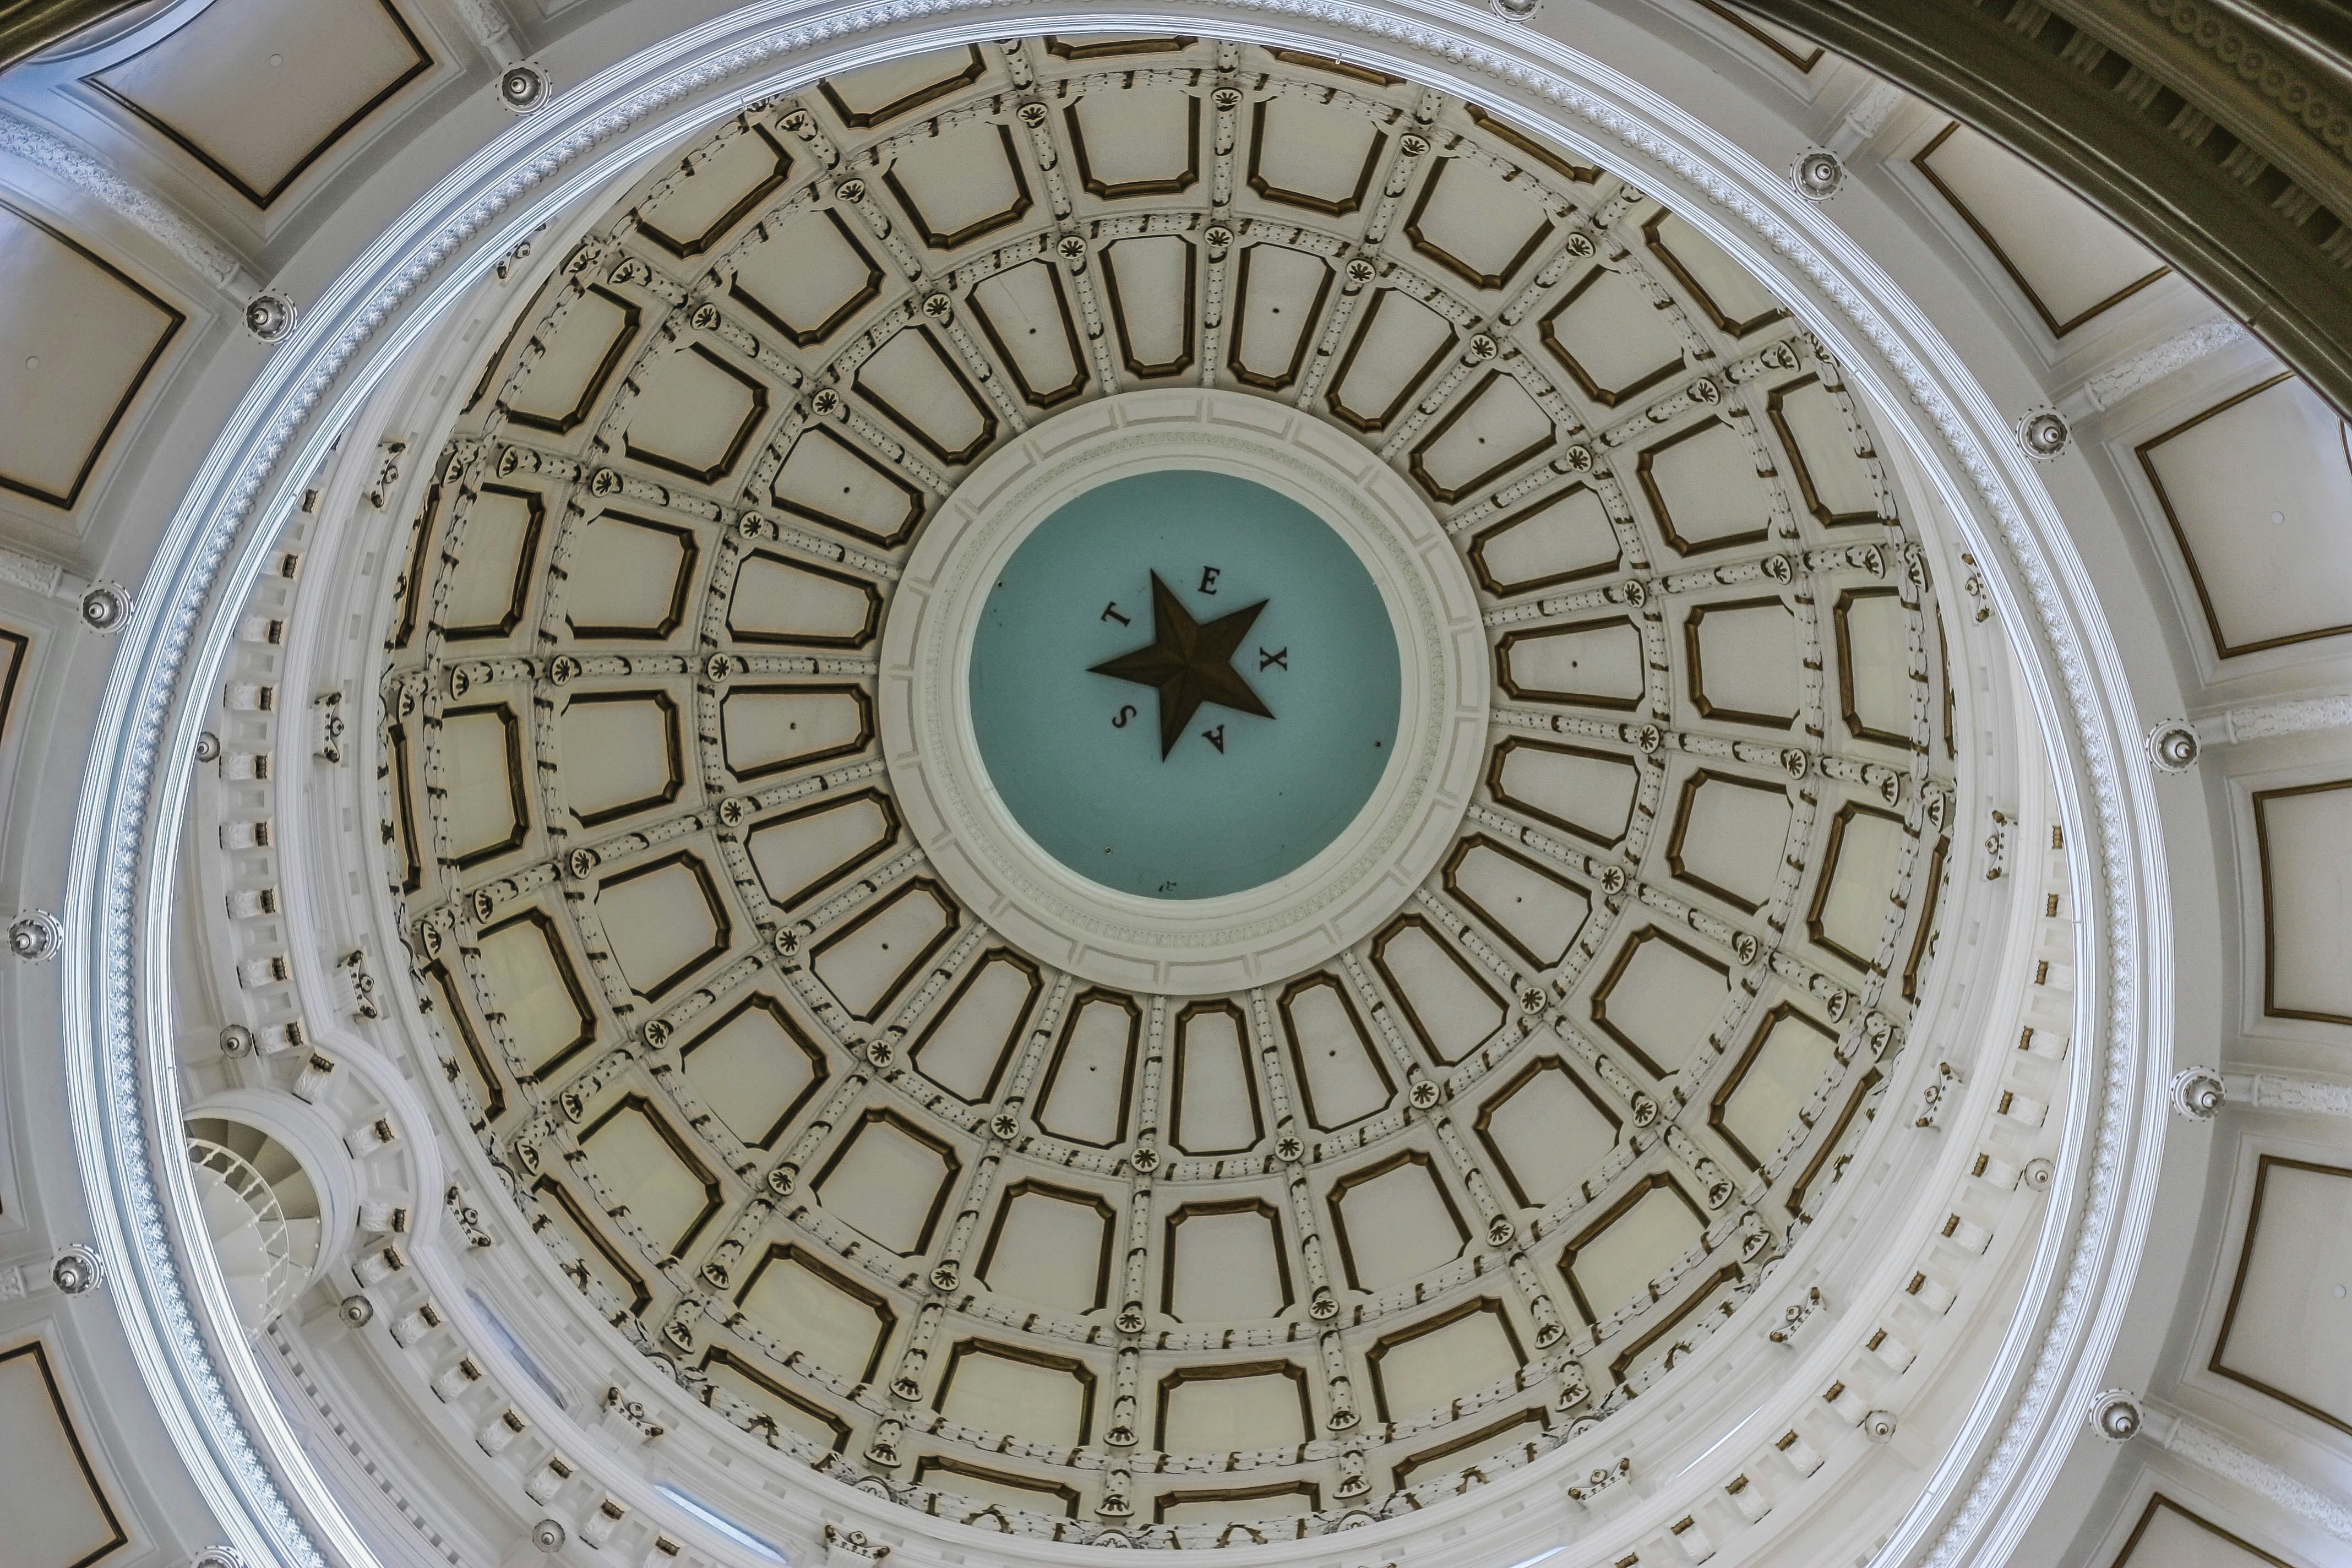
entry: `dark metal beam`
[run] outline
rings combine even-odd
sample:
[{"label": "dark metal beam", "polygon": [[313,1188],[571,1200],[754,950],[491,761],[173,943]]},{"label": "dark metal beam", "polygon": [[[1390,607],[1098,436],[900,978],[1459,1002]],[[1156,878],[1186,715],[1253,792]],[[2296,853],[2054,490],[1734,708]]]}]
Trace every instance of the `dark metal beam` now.
[{"label": "dark metal beam", "polygon": [[139,4],[144,0],[0,0],[0,71]]}]

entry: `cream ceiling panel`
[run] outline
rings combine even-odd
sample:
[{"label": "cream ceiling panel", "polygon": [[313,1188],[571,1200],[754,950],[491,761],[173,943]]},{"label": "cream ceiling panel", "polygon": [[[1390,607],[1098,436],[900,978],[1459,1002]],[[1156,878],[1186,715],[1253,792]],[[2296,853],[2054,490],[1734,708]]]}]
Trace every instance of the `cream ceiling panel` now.
[{"label": "cream ceiling panel", "polygon": [[2344,421],[2302,382],[2282,374],[2214,405],[2143,443],[2137,449],[2144,473],[2180,550],[2219,657],[2227,658],[2352,631],[2352,441]]},{"label": "cream ceiling panel", "polygon": [[1706,1044],[1732,992],[1727,964],[1651,924],[1637,931],[1622,948],[1594,994],[1591,1008],[1594,1022],[1654,1078],[1662,1079],[1682,1071]]},{"label": "cream ceiling panel", "polygon": [[1517,595],[1607,574],[1621,565],[1622,549],[1609,510],[1597,491],[1580,481],[1556,488],[1536,502],[1476,533],[1472,542],[1468,558],[1482,587],[1497,595]]},{"label": "cream ceiling panel", "polygon": [[438,743],[446,774],[447,852],[454,866],[467,869],[520,848],[528,832],[529,811],[523,766],[523,722],[509,704],[498,703],[447,710],[443,715]]},{"label": "cream ceiling panel", "polygon": [[1066,1023],[1042,1089],[1038,1122],[1046,1131],[1077,1142],[1109,1147],[1125,1140],[1141,1018],[1137,1005],[1124,994],[1091,994],[1080,997]]},{"label": "cream ceiling panel", "polygon": [[829,426],[819,426],[803,430],[788,449],[770,491],[774,503],[797,516],[837,529],[864,542],[888,547],[906,541],[923,514],[925,500],[922,490]]},{"label": "cream ceiling panel", "polygon": [[716,1347],[706,1355],[698,1370],[723,1395],[742,1401],[745,1410],[809,1444],[815,1452],[840,1452],[847,1446],[849,1427],[805,1397],[798,1397],[774,1378],[730,1351]]},{"label": "cream ceiling panel", "polygon": [[1856,739],[1908,749],[1916,688],[1908,646],[1917,623],[1896,592],[1888,587],[1842,590],[1832,607],[1841,711],[1848,733]]},{"label": "cream ceiling panel", "polygon": [[1288,1258],[1276,1210],[1259,1199],[1242,1199],[1181,1206],[1168,1215],[1162,1285],[1163,1311],[1186,1323],[1248,1321],[1279,1317],[1293,1302]]},{"label": "cream ceiling panel", "polygon": [[1709,1122],[1722,1131],[1737,1154],[1752,1168],[1760,1168],[1837,1063],[1835,1033],[1794,1005],[1780,1004],[1770,1011],[1717,1089],[1710,1106]]},{"label": "cream ceiling panel", "polygon": [[1507,1005],[1477,971],[1421,916],[1408,916],[1392,924],[1373,943],[1372,962],[1417,1036],[1436,1063],[1452,1066],[1482,1046],[1508,1019]]},{"label": "cream ceiling panel", "polygon": [[1033,259],[1010,268],[975,284],[970,295],[974,312],[989,342],[1003,360],[1024,397],[1040,407],[1053,406],[1082,391],[1087,379],[1086,361],[1061,276],[1050,263]]},{"label": "cream ceiling panel", "polygon": [[2264,1154],[2259,1163],[2225,1314],[2209,1364],[2212,1371],[2258,1391],[2347,1434],[2352,1434],[2352,1168]]},{"label": "cream ceiling panel", "polygon": [[886,275],[838,210],[804,211],[761,226],[758,242],[733,253],[730,294],[765,322],[782,331],[795,347],[810,347],[833,335],[855,312],[878,296]]},{"label": "cream ceiling panel", "polygon": [[1192,365],[1195,327],[1197,251],[1189,240],[1173,235],[1122,239],[1104,248],[1103,262],[1107,299],[1119,323],[1123,357],[1129,372],[1139,378],[1179,374]]},{"label": "cream ceiling panel", "polygon": [[640,215],[640,228],[663,249],[682,259],[705,253],[784,183],[793,166],[792,157],[769,126],[755,123],[713,148],[700,149],[681,165],[680,176]]},{"label": "cream ceiling panel", "polygon": [[1683,784],[1666,856],[1675,876],[1752,915],[1770,900],[1783,867],[1793,806],[1784,787],[1757,780],[1699,770]]},{"label": "cream ceiling panel", "polygon": [[1705,1227],[1703,1213],[1670,1177],[1654,1176],[1570,1243],[1559,1264],[1588,1321],[1594,1321],[1631,1303],[1653,1300],[1651,1282],[1662,1277],[1687,1251],[1700,1242]]},{"label": "cream ceiling panel", "polygon": [[2252,799],[2262,885],[2262,936],[2264,958],[2263,1011],[2270,1016],[2352,1025],[2352,779],[2339,779],[2253,794]]},{"label": "cream ceiling panel", "polygon": [[530,910],[484,930],[479,936],[479,958],[486,988],[507,1020],[520,1074],[534,1077],[550,1072],[578,1054],[593,1039],[596,1021],[576,970],[552,921],[540,910]]},{"label": "cream ceiling panel", "polygon": [[500,404],[509,420],[527,428],[560,436],[568,434],[583,423],[635,342],[643,313],[636,304],[601,286],[580,289],[575,284],[561,290],[543,331],[530,339]]},{"label": "cream ceiling panel", "polygon": [[1498,1301],[1470,1301],[1411,1331],[1382,1339],[1367,1356],[1372,1369],[1377,1409],[1383,1419],[1397,1420],[1448,1405],[1462,1389],[1485,1387],[1514,1376],[1524,1357]]},{"label": "cream ceiling panel", "polygon": [[1349,1173],[1335,1185],[1329,1202],[1345,1268],[1354,1288],[1376,1292],[1429,1272],[1457,1257],[1470,1237],[1428,1157],[1416,1152],[1400,1155],[1365,1170]]},{"label": "cream ceiling panel", "polygon": [[952,936],[960,921],[956,910],[934,883],[926,880],[903,883],[816,944],[810,966],[852,1016],[869,1023],[882,1012],[922,967]]},{"label": "cream ceiling panel", "polygon": [[1709,416],[1643,447],[1636,462],[1636,478],[1666,544],[1680,555],[1700,555],[1767,538],[1771,499],[1759,477],[1759,460],[1746,437],[1718,416]]},{"label": "cream ceiling panel", "polygon": [[685,780],[677,705],[666,693],[656,691],[588,692],[573,698],[557,719],[564,754],[604,761],[566,792],[565,805],[583,826],[594,826],[668,804],[677,797]]},{"label": "cream ceiling panel", "polygon": [[1032,205],[1030,186],[1008,127],[974,119],[902,150],[885,177],[887,185],[911,218],[928,247],[951,250],[1017,221]]},{"label": "cream ceiling panel", "polygon": [[593,520],[571,540],[562,603],[566,626],[576,638],[666,639],[683,622],[701,552],[691,531],[678,525],[609,510]]},{"label": "cream ceiling panel", "polygon": [[634,373],[643,389],[629,416],[624,450],[631,458],[706,484],[723,479],[735,468],[764,418],[771,402],[767,385],[698,342],[680,352],[661,355]]},{"label": "cream ceiling panel", "polygon": [[1912,158],[1914,163],[1990,251],[2052,334],[2061,338],[2163,276],[2168,269],[2149,251],[2070,191],[1971,128],[1953,122]]},{"label": "cream ceiling panel", "polygon": [[266,209],[305,171],[383,103],[434,64],[414,27],[391,0],[215,0],[156,44],[89,79],[92,85],[159,131],[254,205]]},{"label": "cream ceiling panel", "polygon": [[[791,644],[805,647],[858,647],[870,641],[879,624],[880,595],[872,584],[845,573],[762,551],[749,554],[738,570],[728,616],[729,630],[746,642]],[[836,476],[851,481],[842,489],[847,492],[863,473],[854,468]],[[836,445],[819,445],[812,450],[825,453],[845,452]],[[826,459],[812,456],[812,466]]]},{"label": "cream ceiling panel", "polygon": [[1644,221],[1642,231],[1649,249],[1684,287],[1717,329],[1737,339],[1784,319],[1788,313],[1770,291],[1680,216],[1662,208]]},{"label": "cream ceiling panel", "polygon": [[1066,1358],[1035,1357],[1030,1352],[982,1342],[966,1342],[953,1351],[936,1407],[950,1419],[981,1430],[1005,1433],[1047,1444],[1081,1445],[1088,1439],[1095,1380],[1083,1367]]},{"label": "cream ceiling panel", "polygon": [[1684,367],[1685,343],[1634,276],[1595,264],[1572,284],[1540,321],[1542,341],[1586,396],[1605,409],[1632,402]]},{"label": "cream ceiling panel", "polygon": [[1262,1488],[1229,1488],[1163,1493],[1154,1501],[1153,1522],[1209,1528],[1200,1531],[1239,1545],[1282,1539],[1292,1528],[1287,1521],[1294,1515],[1316,1510],[1321,1506],[1319,1487],[1279,1484]]},{"label": "cream ceiling panel", "polygon": [[873,858],[896,839],[898,826],[895,809],[879,792],[862,791],[838,799],[830,799],[761,822],[745,836],[745,847],[770,902],[781,908],[795,908]]},{"label": "cream ceiling panel", "polygon": [[1234,372],[1246,384],[1276,392],[1292,385],[1299,373],[1324,300],[1336,275],[1325,258],[1270,244],[1260,244],[1244,251],[1235,288]]},{"label": "cream ceiling panel", "polygon": [[724,764],[740,778],[747,780],[812,764],[861,750],[871,738],[873,726],[870,701],[862,689],[834,686],[766,687],[741,685],[731,688],[719,705]]},{"label": "cream ceiling panel", "polygon": [[593,908],[622,973],[637,993],[650,1000],[659,1000],[726,950],[731,928],[711,871],[698,853],[683,851],[605,877],[598,887]]},{"label": "cream ceiling panel", "polygon": [[1638,766],[1622,755],[1514,736],[1498,747],[1488,771],[1488,786],[1497,801],[1549,826],[1560,828],[1599,847],[1610,848],[1624,841],[1643,780]]},{"label": "cream ceiling panel", "polygon": [[993,1098],[1020,1037],[1021,1026],[1042,991],[1040,973],[1029,960],[1006,949],[992,950],[961,980],[955,992],[926,1027],[912,1050],[916,1069],[956,1097],[975,1104]]},{"label": "cream ceiling panel", "polygon": [[1314,1436],[1304,1377],[1286,1363],[1248,1363],[1162,1381],[1156,1447],[1172,1452],[1210,1453],[1307,1442]]},{"label": "cream ceiling panel", "polygon": [[1251,1065],[1245,1022],[1239,1008],[1229,1002],[1189,1005],[1178,1017],[1175,1079],[1171,1112],[1171,1139],[1181,1150],[1198,1156],[1240,1152],[1254,1148],[1264,1134],[1263,1117]]},{"label": "cream ceiling panel", "polygon": [[1900,859],[1916,847],[1901,817],[1876,808],[1848,802],[1835,813],[1805,922],[1811,940],[1861,971],[1873,967],[1882,941],[1889,934],[1890,900],[1888,891]]},{"label": "cream ceiling panel", "polygon": [[1382,430],[1398,417],[1414,390],[1439,368],[1454,343],[1454,326],[1443,315],[1397,289],[1382,289],[1363,309],[1363,320],[1336,373],[1328,401],[1333,413],[1349,426],[1364,430]]},{"label": "cream ceiling panel", "polygon": [[938,340],[929,331],[911,329],[896,333],[859,366],[855,384],[871,402],[942,462],[966,463],[994,438],[995,416]]},{"label": "cream ceiling panel", "polygon": [[1011,1298],[1076,1315],[1097,1310],[1105,1304],[1110,1272],[1113,1210],[1097,1195],[1034,1182],[1017,1184],[1005,1194],[981,1257],[977,1275],[991,1289]]},{"label": "cream ceiling panel", "polygon": [[9,280],[0,296],[0,488],[61,508],[75,507],[117,427],[133,405],[185,317],[116,266],[27,211],[0,202],[0,274]]},{"label": "cream ceiling panel", "polygon": [[1616,1142],[1622,1123],[1562,1059],[1552,1056],[1531,1062],[1479,1110],[1475,1127],[1516,1200],[1528,1207],[1545,1207],[1568,1192],[1605,1156]]},{"label": "cream ceiling panel", "polygon": [[6,1520],[6,1558],[23,1568],[81,1568],[98,1563],[128,1543],[129,1539],[98,1477],[61,1391],[45,1344],[32,1340],[0,1351],[0,1519]]},{"label": "cream ceiling panel", "polygon": [[693,1154],[688,1140],[642,1096],[632,1093],[583,1128],[579,1138],[608,1188],[625,1196],[632,1219],[670,1253],[684,1253],[719,1208],[719,1180]]},{"label": "cream ceiling panel", "polygon": [[1139,87],[1081,96],[1066,111],[1080,182],[1089,194],[1108,199],[1171,195],[1186,190],[1198,177],[1201,99],[1195,94],[1171,87]]},{"label": "cream ceiling panel", "polygon": [[1587,921],[1591,902],[1589,893],[1556,872],[1490,839],[1467,839],[1449,862],[1443,876],[1446,889],[1488,925],[1536,969],[1558,965]]},{"label": "cream ceiling panel", "polygon": [[1000,1521],[1007,1509],[1047,1516],[1075,1517],[1079,1498],[1074,1488],[1034,1481],[959,1460],[927,1456],[916,1468],[916,1480],[971,1503],[973,1510],[966,1516],[954,1510],[942,1510],[949,1516],[982,1529],[1002,1529]]},{"label": "cream ceiling panel", "polygon": [[2111,1568],[2289,1568],[2285,1561],[2222,1529],[2189,1508],[2158,1493],[2150,1500]]},{"label": "cream ceiling panel", "polygon": [[1388,140],[1372,118],[1344,102],[1324,102],[1300,94],[1265,99],[1255,107],[1249,179],[1250,187],[1271,203],[1335,216],[1351,213],[1361,205]]},{"label": "cream ceiling panel", "polygon": [[446,581],[446,595],[436,608],[445,637],[452,640],[497,639],[511,636],[522,624],[546,527],[547,510],[543,495],[539,490],[488,484],[462,506],[462,520],[452,530],[478,568]]},{"label": "cream ceiling panel", "polygon": [[903,1254],[921,1253],[948,1200],[960,1163],[944,1142],[919,1131],[889,1111],[870,1111],[852,1131],[814,1183],[815,1194],[830,1215],[883,1246]]},{"label": "cream ceiling panel", "polygon": [[829,1070],[822,1054],[778,998],[760,994],[737,1004],[717,1024],[680,1047],[680,1069],[697,1095],[722,1120],[739,1142],[754,1148],[770,1148],[825,1079]]},{"label": "cream ceiling panel", "polygon": [[1881,520],[1876,484],[1863,460],[1868,449],[1850,422],[1842,400],[1828,390],[1818,374],[1810,374],[1778,384],[1767,397],[1768,416],[1790,462],[1802,503],[1817,522],[1826,527],[1878,523]]},{"label": "cream ceiling panel", "polygon": [[1486,377],[1434,426],[1429,437],[1413,449],[1412,473],[1435,500],[1454,501],[1525,463],[1551,442],[1556,433],[1549,414],[1516,377],[1496,373]]},{"label": "cream ceiling panel", "polygon": [[1393,1094],[1392,1076],[1366,1030],[1355,1005],[1340,984],[1328,974],[1318,974],[1289,986],[1278,1004],[1308,1122],[1319,1129],[1335,1130],[1383,1109]]},{"label": "cream ceiling panel", "polygon": [[1685,623],[1693,705],[1703,718],[1784,731],[1793,725],[1804,702],[1804,681],[1799,649],[1801,637],[1794,613],[1777,597],[1727,601],[1694,607]]},{"label": "cream ceiling panel", "polygon": [[856,1383],[875,1377],[894,1320],[878,1297],[793,1247],[772,1247],[751,1274],[736,1299],[743,1313],[789,1352],[804,1352],[827,1371]]},{"label": "cream ceiling panel", "polygon": [[1639,630],[1630,619],[1615,617],[1552,628],[1507,634],[1499,648],[1499,682],[1514,698],[1559,700],[1601,709],[1629,710],[1636,708],[1646,689],[1643,640]]},{"label": "cream ceiling panel", "polygon": [[1433,161],[1407,222],[1406,234],[1418,251],[1474,288],[1490,289],[1504,288],[1555,233],[1551,216],[1526,182],[1510,182],[1492,168],[1457,157]]},{"label": "cream ceiling panel", "polygon": [[912,55],[828,79],[820,89],[825,100],[850,127],[861,129],[899,117],[981,79],[985,68],[981,50],[975,47],[961,47]]}]

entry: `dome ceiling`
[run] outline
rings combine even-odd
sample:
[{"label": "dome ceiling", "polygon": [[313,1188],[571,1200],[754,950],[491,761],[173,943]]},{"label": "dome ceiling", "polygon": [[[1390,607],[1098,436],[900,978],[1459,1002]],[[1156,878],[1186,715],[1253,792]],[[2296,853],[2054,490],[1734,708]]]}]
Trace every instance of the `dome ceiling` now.
[{"label": "dome ceiling", "polygon": [[[1395,1512],[1538,1456],[1648,1387],[1738,1307],[1872,1135],[1885,1053],[1908,1028],[1949,864],[1953,708],[1922,552],[1840,374],[1772,297],[1676,215],[1461,100],[1315,57],[1197,38],[1042,39],[920,56],[747,110],[616,207],[513,321],[446,444],[384,616],[383,858],[446,1068],[446,1108],[504,1167],[540,1240],[599,1310],[736,1426],[782,1453],[951,1519],[1192,1545],[1290,1535],[1349,1511]],[[1407,477],[1454,541],[1480,592],[1496,692],[1478,791],[1439,868],[1374,933],[1327,963],[1227,996],[1134,994],[1045,967],[954,897],[907,829],[877,743],[877,646],[908,551],[965,472],[1074,404],[1166,385],[1222,388],[1305,410]]]}]

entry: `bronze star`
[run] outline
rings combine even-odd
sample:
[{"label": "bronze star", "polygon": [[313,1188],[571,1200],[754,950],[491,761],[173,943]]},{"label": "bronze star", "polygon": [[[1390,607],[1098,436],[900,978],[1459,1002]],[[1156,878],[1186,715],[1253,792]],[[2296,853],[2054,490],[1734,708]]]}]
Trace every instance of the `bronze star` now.
[{"label": "bronze star", "polygon": [[1203,701],[1270,719],[1274,716],[1230,663],[1233,655],[1265,606],[1265,599],[1205,624],[1197,622],[1156,572],[1151,574],[1154,632],[1151,643],[1094,667],[1090,671],[1157,689],[1163,760]]}]

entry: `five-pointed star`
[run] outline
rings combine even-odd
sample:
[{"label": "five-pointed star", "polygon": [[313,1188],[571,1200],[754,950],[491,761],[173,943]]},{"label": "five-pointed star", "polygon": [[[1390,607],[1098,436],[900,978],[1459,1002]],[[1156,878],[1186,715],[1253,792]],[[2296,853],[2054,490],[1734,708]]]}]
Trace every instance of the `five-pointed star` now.
[{"label": "five-pointed star", "polygon": [[1151,643],[1094,667],[1089,671],[1156,689],[1163,760],[1203,701],[1270,719],[1275,717],[1231,665],[1231,658],[1265,606],[1264,600],[1204,624],[1196,621],[1156,572],[1151,574],[1154,631]]}]

